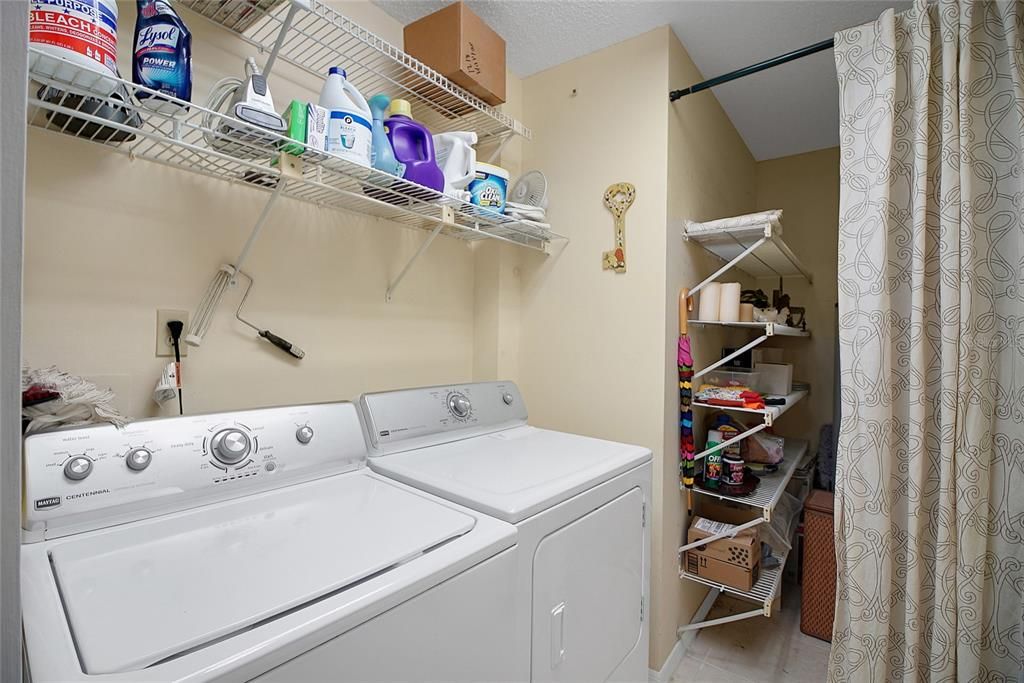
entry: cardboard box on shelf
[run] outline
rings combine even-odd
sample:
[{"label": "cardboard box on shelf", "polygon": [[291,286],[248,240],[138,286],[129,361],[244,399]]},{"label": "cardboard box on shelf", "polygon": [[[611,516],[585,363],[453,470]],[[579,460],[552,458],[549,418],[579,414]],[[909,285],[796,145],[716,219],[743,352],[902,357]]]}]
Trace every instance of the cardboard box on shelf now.
[{"label": "cardboard box on shelf", "polygon": [[[686,551],[685,564],[686,571],[699,577],[744,591],[749,591],[757,581],[760,569],[761,549],[760,535],[758,526],[738,532],[735,537],[720,539]],[[696,517],[687,534],[688,543],[692,543],[729,529],[734,525],[701,517]]]},{"label": "cardboard box on shelf", "polygon": [[457,2],[407,25],[404,30],[404,51],[491,105],[503,104],[506,99],[506,42],[462,2]]},{"label": "cardboard box on shelf", "polygon": [[759,578],[760,564],[756,564],[753,568],[747,569],[692,551],[686,551],[686,571],[691,574],[715,583],[725,585],[746,592],[751,590]]}]

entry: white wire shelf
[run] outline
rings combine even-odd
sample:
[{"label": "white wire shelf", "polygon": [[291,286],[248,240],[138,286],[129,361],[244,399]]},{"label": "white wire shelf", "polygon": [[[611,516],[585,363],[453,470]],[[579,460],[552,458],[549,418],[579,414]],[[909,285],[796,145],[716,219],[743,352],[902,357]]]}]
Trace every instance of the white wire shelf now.
[{"label": "white wire shelf", "polygon": [[760,509],[764,521],[771,521],[772,513],[808,449],[808,441],[786,437],[785,441],[783,467],[776,472],[768,474],[759,474],[760,482],[756,490],[751,494],[743,497],[726,495],[696,486],[692,489],[694,493],[720,500]]},{"label": "white wire shelf", "polygon": [[755,330],[761,331],[768,336],[778,336],[811,337],[811,332],[799,328],[777,323],[753,322],[732,322],[716,321],[690,320],[687,324],[692,325],[708,326],[706,325]]},{"label": "white wire shelf", "polygon": [[[712,231],[688,232],[684,229],[682,235],[684,239],[694,242],[727,263],[727,269],[733,267],[755,278],[772,277],[776,278],[801,277],[811,284],[813,278],[808,270],[781,238],[781,229],[768,220],[762,224],[748,227],[716,229]],[[719,271],[711,280],[723,271]]]},{"label": "white wire shelf", "polygon": [[764,417],[765,423],[769,426],[797,403],[807,396],[808,392],[804,390],[794,391],[784,397],[786,401],[785,405],[773,406],[767,406],[762,409],[751,409],[747,408],[716,405],[699,401],[695,399],[691,405],[712,409],[760,415]]},{"label": "white wire shelf", "polygon": [[490,136],[503,137],[514,134],[531,139],[531,131],[513,118],[489,105],[406,53],[353,22],[320,0],[179,0],[179,4],[187,7],[203,17],[239,34],[241,38],[270,56],[268,67],[276,57],[321,79],[326,78],[328,67],[337,65],[347,69],[348,78],[366,98],[378,93],[411,101],[415,118],[423,123],[434,133],[459,130],[476,131],[482,140]]},{"label": "white wire shelf", "polygon": [[781,582],[788,553],[784,553],[779,556],[779,565],[768,569],[762,569],[757,580],[749,591],[745,591],[692,574],[684,569],[680,570],[680,578],[697,582],[717,590],[760,605],[760,610],[756,613],[746,613],[721,620],[688,625],[692,628],[700,628],[759,615],[770,617],[772,605],[779,594],[781,586]]},{"label": "white wire shelf", "polygon": [[[71,135],[127,155],[270,192],[283,182],[282,195],[320,205],[379,217],[411,228],[433,230],[463,240],[495,239],[542,251],[551,240],[565,238],[531,221],[517,220],[447,196],[417,184],[302,145],[293,140],[231,118],[235,130],[230,136],[220,132],[227,117],[202,107],[163,96],[159,97],[182,105],[174,114],[153,111],[139,104],[138,94],[156,92],[110,76],[103,76],[30,48],[39,61],[32,77],[41,87],[32,87],[29,94],[28,121],[33,126]],[[280,150],[285,145],[298,154],[282,154]],[[111,95],[100,97],[94,93],[112,91]]]}]

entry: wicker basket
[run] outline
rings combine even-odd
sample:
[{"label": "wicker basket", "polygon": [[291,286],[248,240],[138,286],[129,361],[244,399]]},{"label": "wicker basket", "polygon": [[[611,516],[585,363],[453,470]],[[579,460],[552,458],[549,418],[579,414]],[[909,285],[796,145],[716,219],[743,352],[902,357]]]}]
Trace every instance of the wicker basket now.
[{"label": "wicker basket", "polygon": [[804,543],[801,604],[801,632],[826,641],[831,641],[835,612],[836,564],[833,525],[833,514],[834,496],[830,492],[815,490],[809,496],[804,507]]}]

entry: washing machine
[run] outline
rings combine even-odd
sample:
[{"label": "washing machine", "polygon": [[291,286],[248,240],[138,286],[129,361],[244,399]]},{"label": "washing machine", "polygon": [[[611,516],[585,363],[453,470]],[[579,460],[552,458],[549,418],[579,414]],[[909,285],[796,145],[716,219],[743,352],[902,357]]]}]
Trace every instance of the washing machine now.
[{"label": "washing machine", "polygon": [[260,681],[266,683],[308,681],[519,681],[512,622],[493,617],[515,609],[516,527],[374,473],[366,467],[366,447],[356,408],[350,403],[332,403],[142,421],[120,429],[109,426],[70,429],[27,437],[25,444],[22,589],[26,661],[33,681]]},{"label": "washing machine", "polygon": [[380,474],[517,526],[516,608],[510,613],[515,625],[515,648],[521,657],[520,680],[542,682],[646,681],[648,676],[650,530],[652,457],[650,449],[529,426],[526,406],[514,382],[487,382],[365,394],[359,401],[370,452],[369,467]]}]

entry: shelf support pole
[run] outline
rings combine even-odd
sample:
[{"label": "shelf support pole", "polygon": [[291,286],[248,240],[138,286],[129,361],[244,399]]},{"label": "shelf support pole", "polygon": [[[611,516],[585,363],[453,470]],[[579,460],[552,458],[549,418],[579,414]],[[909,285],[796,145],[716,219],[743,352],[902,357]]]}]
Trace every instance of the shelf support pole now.
[{"label": "shelf support pole", "polygon": [[511,131],[503,136],[499,144],[493,152],[489,156],[486,163],[494,164],[501,154],[508,143],[514,136],[514,135]]},{"label": "shelf support pole", "polygon": [[681,636],[684,632],[723,624],[755,617],[764,616],[764,609],[759,609],[700,622],[683,625],[678,629],[677,634]]},{"label": "shelf support pole", "polygon": [[767,340],[769,335],[762,335],[762,336],[712,364],[702,369],[694,374],[693,379],[695,380],[712,371],[757,346]]},{"label": "shelf support pole", "polygon": [[715,452],[740,441],[750,436],[755,433],[763,430],[769,426],[765,421],[729,439],[699,453],[694,456],[694,460],[699,460],[705,457],[709,454]]},{"label": "shelf support pole", "polygon": [[386,301],[390,303],[396,290],[414,263],[429,247],[433,241],[444,227],[444,223],[438,223],[424,242],[420,246],[411,258],[402,269],[397,276],[394,281],[389,284],[385,297]]},{"label": "shelf support pole", "polygon": [[265,77],[269,77],[288,32],[292,24],[294,17],[301,7],[300,3],[293,0],[289,8],[267,60],[264,65],[262,73]]},{"label": "shelf support pole", "polygon": [[[277,186],[261,212],[253,229],[245,243],[239,255],[233,264],[236,273],[241,269],[253,246],[265,225],[269,216],[270,212],[277,200],[281,195],[287,181],[283,176],[279,178]],[[234,284],[234,277],[232,277],[232,284]]]},{"label": "shelf support pole", "polygon": [[710,276],[689,291],[691,296],[695,294],[708,284],[714,281],[721,275],[729,270],[735,265],[765,243],[770,238],[766,237],[762,237]]}]

